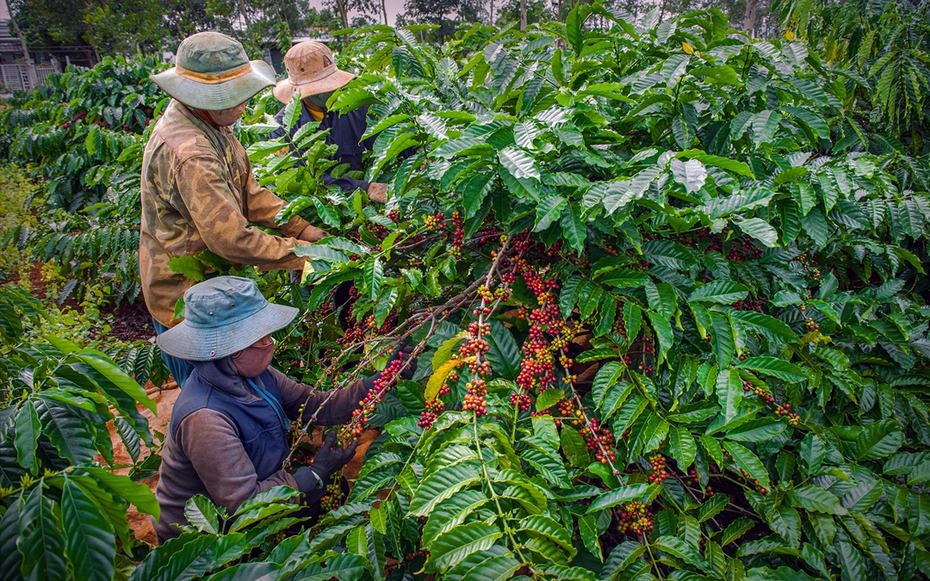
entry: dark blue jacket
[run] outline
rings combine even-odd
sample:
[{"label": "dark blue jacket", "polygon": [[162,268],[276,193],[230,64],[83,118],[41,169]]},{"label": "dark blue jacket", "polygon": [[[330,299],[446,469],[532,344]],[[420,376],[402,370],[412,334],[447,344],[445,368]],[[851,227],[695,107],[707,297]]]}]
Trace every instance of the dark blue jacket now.
[{"label": "dark blue jacket", "polygon": [[[367,117],[368,107],[366,106],[341,115],[334,111],[327,111],[319,124],[318,131],[331,129],[326,139],[327,144],[339,146],[335,158],[340,163],[348,163],[350,170],[363,170],[363,153],[372,149],[376,137],[371,137],[363,141],[361,139],[367,129]],[[370,182],[350,178],[346,176],[334,178],[327,171],[323,181],[328,185],[338,185],[345,193],[360,189],[367,191]],[[290,138],[302,127],[309,123],[317,123],[307,108],[302,106],[300,116],[290,133]],[[284,108],[274,117],[281,126],[268,136],[272,139],[286,135],[283,125]]]},{"label": "dark blue jacket", "polygon": [[255,392],[244,397],[240,393],[238,396],[213,386],[202,377],[200,373],[195,371],[189,376],[182,393],[172,410],[169,432],[176,439],[178,426],[192,413],[205,408],[224,414],[234,425],[243,447],[254,468],[257,479],[264,480],[281,468],[289,450],[285,428],[278,416],[284,413],[281,394],[270,372],[266,371],[253,381],[273,397],[277,411],[272,407],[272,403],[261,397],[255,397]]}]

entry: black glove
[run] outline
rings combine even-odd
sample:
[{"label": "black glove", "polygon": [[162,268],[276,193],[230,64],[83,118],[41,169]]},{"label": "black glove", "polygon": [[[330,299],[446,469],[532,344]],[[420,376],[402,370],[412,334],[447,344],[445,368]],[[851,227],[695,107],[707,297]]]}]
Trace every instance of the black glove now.
[{"label": "black glove", "polygon": [[325,487],[318,488],[318,483],[321,482],[313,470],[308,467],[301,467],[292,474],[297,484],[297,489],[302,493],[306,495],[312,495],[316,496],[317,492],[322,492]]},{"label": "black glove", "polygon": [[309,468],[327,485],[332,475],[341,469],[354,457],[357,446],[357,441],[345,447],[335,446],[336,432],[333,431],[328,434],[321,447],[315,456],[311,467]]},{"label": "black glove", "polygon": [[[413,351],[413,347],[408,345],[403,345],[396,348],[386,363],[386,368],[394,361],[399,359],[405,361],[410,358]],[[403,371],[399,375],[400,379],[408,380],[412,379],[417,368],[418,358],[413,358]],[[380,379],[382,372],[379,372],[363,380],[365,387],[368,391],[372,389],[376,380]]]}]

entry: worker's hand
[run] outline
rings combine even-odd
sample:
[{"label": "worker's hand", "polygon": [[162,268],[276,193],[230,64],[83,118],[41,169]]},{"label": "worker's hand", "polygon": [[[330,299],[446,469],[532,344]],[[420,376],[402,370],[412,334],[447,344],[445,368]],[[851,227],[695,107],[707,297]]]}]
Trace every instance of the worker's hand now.
[{"label": "worker's hand", "polygon": [[[408,345],[402,345],[393,352],[386,365],[386,368],[390,368],[393,362],[398,360],[405,362],[412,357],[413,347]],[[407,366],[399,374],[400,379],[408,380],[412,379],[417,368],[418,358],[412,358]],[[378,372],[364,380],[365,386],[370,390],[374,386],[374,382],[381,378],[383,372]]]},{"label": "worker's hand", "polygon": [[336,432],[333,431],[328,434],[321,447],[314,458],[310,469],[317,474],[324,483],[328,483],[331,476],[338,471],[350,461],[356,453],[357,442],[354,442],[347,447],[335,446]]},{"label": "worker's hand", "polygon": [[387,202],[387,192],[388,184],[384,183],[372,182],[367,189],[367,193],[370,200],[383,204]]},{"label": "worker's hand", "polygon": [[316,242],[329,236],[328,233],[311,225],[307,225],[297,237],[300,240],[307,242]]}]

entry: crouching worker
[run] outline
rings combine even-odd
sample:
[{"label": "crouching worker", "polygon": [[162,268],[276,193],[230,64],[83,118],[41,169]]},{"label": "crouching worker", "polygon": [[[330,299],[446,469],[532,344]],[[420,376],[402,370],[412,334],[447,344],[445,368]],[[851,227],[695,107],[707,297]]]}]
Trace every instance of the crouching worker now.
[{"label": "crouching worker", "polygon": [[[158,345],[172,356],[191,361],[194,368],[173,408],[163,452],[156,494],[162,513],[155,527],[160,544],[181,533],[175,525],[188,524],[183,512],[186,504],[195,494],[203,494],[232,513],[247,499],[278,485],[288,485],[301,491],[311,517],[334,474],[354,456],[356,443],[344,448],[335,445],[335,433],[329,434],[310,467],[302,467],[291,474],[281,468],[289,450],[287,435],[291,421],[299,418],[302,403],[306,419],[319,409],[327,394],[311,394],[314,388],[291,380],[270,365],[275,348],[270,335],[291,323],[299,311],[295,308],[267,302],[251,280],[226,275],[198,283],[185,292],[185,320],[158,336]],[[335,394],[317,414],[317,425],[337,425],[347,421],[381,373],[358,381]],[[400,376],[410,379],[417,365],[414,359]],[[408,357],[409,346],[392,357]]]}]

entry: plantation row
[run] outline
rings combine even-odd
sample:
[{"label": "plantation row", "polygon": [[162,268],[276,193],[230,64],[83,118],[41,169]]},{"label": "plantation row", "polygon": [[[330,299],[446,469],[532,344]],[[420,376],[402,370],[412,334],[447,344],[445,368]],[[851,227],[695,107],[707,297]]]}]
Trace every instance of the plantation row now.
[{"label": "plantation row", "polygon": [[[192,527],[158,548],[134,540],[126,522],[127,506],[157,517],[158,505],[142,480],[152,475],[162,434],[152,434],[135,404],[155,408],[138,383],[158,374],[155,349],[136,346],[109,356],[58,336],[40,336],[44,307],[10,285],[0,288],[0,371],[6,387],[0,419],[0,578],[99,579],[603,579],[914,579],[930,577],[930,411],[928,235],[930,231],[930,165],[919,101],[909,82],[926,83],[926,38],[906,49],[871,41],[847,52],[818,44],[816,19],[781,39],[755,40],[736,33],[717,9],[659,22],[658,11],[639,22],[597,6],[577,6],[566,21],[521,33],[474,26],[441,47],[417,43],[414,30],[377,28],[358,33],[339,61],[363,74],[333,99],[342,112],[368,106],[374,147],[363,178],[390,184],[386,207],[322,183],[325,170],[340,173],[321,134],[298,134],[296,149],[282,156],[283,139],[267,140],[277,103],[267,94],[255,99],[239,132],[259,182],[290,202],[280,219],[297,213],[332,236],[297,251],[310,260],[300,277],[230,264],[209,252],[171,265],[194,281],[219,273],[251,277],[271,301],[300,307],[299,321],[276,335],[275,367],[322,390],[338,389],[384,364],[397,342],[413,344],[421,359],[412,381],[399,380],[372,412],[340,430],[348,440],[366,425],[382,428],[347,498],[310,530],[294,534],[299,505],[279,503],[300,493],[282,486],[259,495],[232,514],[199,496],[185,510]],[[0,112],[0,145],[12,161],[32,166],[48,187],[39,228],[15,227],[3,237],[69,273],[61,298],[90,292],[103,278],[119,297],[137,297],[140,156],[152,124],[169,102],[146,77],[162,66],[152,62],[110,60],[90,71],[65,73]],[[114,475],[107,421],[112,421],[135,462],[128,477]],[[330,296],[347,281],[354,285],[348,328],[341,327]],[[892,3],[862,27],[904,17]],[[294,456],[301,457],[300,437],[314,426],[293,425]],[[290,129],[301,115],[295,100],[282,117]]]}]

